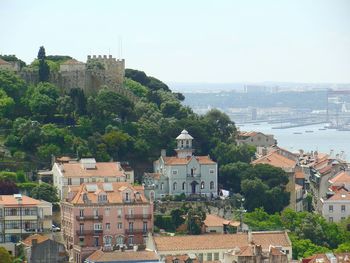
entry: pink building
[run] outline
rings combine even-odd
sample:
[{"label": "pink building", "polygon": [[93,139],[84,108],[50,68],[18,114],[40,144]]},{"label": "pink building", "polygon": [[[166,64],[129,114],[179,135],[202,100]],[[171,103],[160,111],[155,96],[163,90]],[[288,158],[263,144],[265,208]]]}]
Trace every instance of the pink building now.
[{"label": "pink building", "polygon": [[74,262],[81,262],[92,253],[102,247],[103,250],[111,250],[123,247],[129,247],[134,245],[145,244],[148,232],[152,232],[153,224],[153,204],[147,200],[144,194],[143,186],[133,186],[126,182],[101,183],[86,183],[79,186],[72,186],[69,191],[67,200],[61,202],[62,229],[63,234],[68,250],[73,254]]}]

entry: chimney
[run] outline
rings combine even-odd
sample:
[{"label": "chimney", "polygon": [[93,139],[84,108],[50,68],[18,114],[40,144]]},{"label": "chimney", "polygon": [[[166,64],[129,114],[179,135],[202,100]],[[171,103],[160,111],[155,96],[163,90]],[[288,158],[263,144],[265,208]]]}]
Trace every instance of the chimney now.
[{"label": "chimney", "polygon": [[161,155],[162,157],[166,157],[166,149],[161,149]]}]

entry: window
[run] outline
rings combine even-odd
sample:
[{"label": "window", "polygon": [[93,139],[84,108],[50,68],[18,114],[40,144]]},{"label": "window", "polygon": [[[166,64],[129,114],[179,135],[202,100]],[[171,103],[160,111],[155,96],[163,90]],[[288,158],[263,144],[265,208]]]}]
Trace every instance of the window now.
[{"label": "window", "polygon": [[129,193],[127,191],[125,194],[125,201],[129,201]]},{"label": "window", "polygon": [[111,208],[107,207],[105,209],[105,215],[108,216],[110,215],[110,209]]},{"label": "window", "polygon": [[345,205],[341,205],[341,212],[344,213],[345,213],[346,208]]},{"label": "window", "polygon": [[129,231],[132,232],[133,232],[133,222],[129,222]]},{"label": "window", "polygon": [[148,226],[147,222],[143,222],[143,231],[144,233],[147,232],[148,228]]},{"label": "window", "polygon": [[105,177],[104,180],[104,182],[108,182],[109,181],[108,177]]},{"label": "window", "polygon": [[203,260],[203,253],[199,253],[198,256],[199,261],[202,262]]},{"label": "window", "polygon": [[100,223],[94,223],[94,230],[102,230],[102,224]]},{"label": "window", "polygon": [[122,245],[124,242],[124,237],[122,236],[118,236],[116,239],[116,241],[118,245]]},{"label": "window", "polygon": [[84,178],[80,178],[80,185],[84,183]]},{"label": "window", "polygon": [[214,169],[210,169],[209,172],[210,174],[214,174],[215,170],[214,172]]},{"label": "window", "polygon": [[195,168],[192,168],[191,171],[191,176],[194,176]]},{"label": "window", "polygon": [[99,238],[98,237],[94,237],[94,245],[95,247],[99,246]]},{"label": "window", "polygon": [[106,202],[107,202],[107,195],[105,194],[99,194],[98,197],[98,202],[103,202],[101,203]]},{"label": "window", "polygon": [[201,183],[201,189],[204,189],[205,187],[205,182],[203,180]]},{"label": "window", "polygon": [[118,218],[121,218],[122,216],[122,208],[118,208],[117,213]]},{"label": "window", "polygon": [[108,246],[112,245],[112,236],[104,236],[104,243],[107,247]]},{"label": "window", "polygon": [[346,218],[345,217],[341,217],[341,220],[345,220]]},{"label": "window", "polygon": [[129,208],[128,213],[128,214],[132,216],[133,214],[134,216],[134,212],[133,208]]},{"label": "window", "polygon": [[117,227],[118,229],[122,229],[123,227],[121,222],[120,221],[117,225]]},{"label": "window", "polygon": [[79,228],[81,234],[84,230],[84,223],[80,223]]},{"label": "window", "polygon": [[128,238],[128,243],[129,245],[133,245],[134,244],[134,240],[132,236]]},{"label": "window", "polygon": [[106,223],[106,230],[110,230],[110,223]]},{"label": "window", "polygon": [[289,254],[289,250],[287,250],[285,251],[287,255]]},{"label": "window", "polygon": [[212,261],[212,253],[207,253],[207,261]]},{"label": "window", "polygon": [[214,260],[219,260],[219,253],[214,253]]},{"label": "window", "polygon": [[164,183],[161,183],[161,188],[160,186],[161,190],[163,190],[164,186]]},{"label": "window", "polygon": [[184,181],[182,184],[182,190],[185,190],[186,183]]},{"label": "window", "polygon": [[332,213],[333,211],[333,205],[329,205],[329,212]]},{"label": "window", "polygon": [[329,217],[329,222],[333,222],[333,217]]},{"label": "window", "polygon": [[175,191],[177,188],[177,183],[175,181],[173,184],[173,190]]},{"label": "window", "polygon": [[98,210],[96,207],[93,211],[93,213],[94,217],[98,217],[99,213],[98,214]]},{"label": "window", "polygon": [[214,188],[214,182],[212,180],[210,183],[210,189],[213,190]]},{"label": "window", "polygon": [[175,175],[179,174],[178,173],[178,170],[172,170],[172,174]]},{"label": "window", "polygon": [[92,180],[92,182],[96,182],[96,178],[93,177]]},{"label": "window", "polygon": [[80,217],[84,217],[84,209],[80,209],[79,213]]},{"label": "window", "polygon": [[72,178],[68,178],[68,185],[72,185]]}]

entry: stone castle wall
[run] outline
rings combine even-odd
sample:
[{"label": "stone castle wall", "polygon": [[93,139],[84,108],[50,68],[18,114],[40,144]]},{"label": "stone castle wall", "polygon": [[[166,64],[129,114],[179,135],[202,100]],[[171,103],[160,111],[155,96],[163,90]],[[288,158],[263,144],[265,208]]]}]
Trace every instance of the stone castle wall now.
[{"label": "stone castle wall", "polygon": [[[63,91],[68,91],[73,88],[80,88],[87,94],[93,94],[98,92],[103,86],[107,86],[108,88],[128,97],[130,100],[135,101],[138,99],[132,92],[124,88],[125,64],[125,59],[116,59],[109,55],[99,56],[93,55],[95,56],[87,56],[87,62],[91,59],[96,59],[104,65],[104,69],[93,69],[91,70],[86,68],[86,64],[79,62],[75,64],[62,64],[59,72],[54,72],[50,73],[50,82],[56,85]],[[32,70],[23,70],[18,72],[21,77],[28,83],[32,84],[36,84],[39,82],[38,71]]]}]

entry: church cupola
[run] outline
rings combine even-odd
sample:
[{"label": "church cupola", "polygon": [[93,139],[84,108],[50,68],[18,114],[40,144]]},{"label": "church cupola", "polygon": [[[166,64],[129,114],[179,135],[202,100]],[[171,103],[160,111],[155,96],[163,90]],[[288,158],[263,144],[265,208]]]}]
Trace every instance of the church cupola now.
[{"label": "church cupola", "polygon": [[174,150],[177,152],[177,157],[181,158],[185,158],[191,156],[192,156],[194,150],[192,148],[192,143],[193,137],[185,130],[183,130],[180,135],[176,138],[177,142],[177,149]]}]

